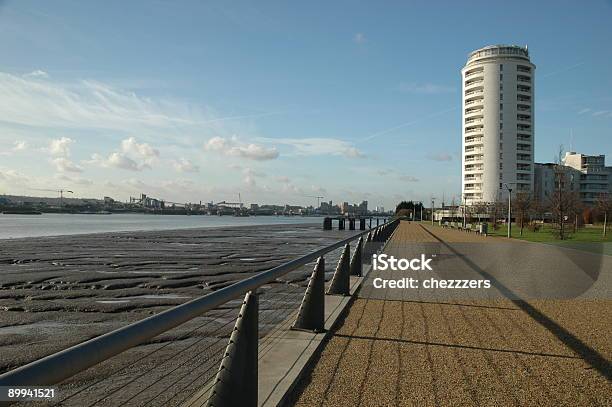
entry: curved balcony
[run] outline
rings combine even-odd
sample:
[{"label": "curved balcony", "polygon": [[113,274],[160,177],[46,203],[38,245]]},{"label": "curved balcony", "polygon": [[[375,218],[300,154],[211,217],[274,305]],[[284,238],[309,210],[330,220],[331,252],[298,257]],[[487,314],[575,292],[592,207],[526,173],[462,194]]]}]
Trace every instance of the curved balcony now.
[{"label": "curved balcony", "polygon": [[481,136],[467,136],[465,139],[465,145],[482,146],[483,141],[483,137]]},{"label": "curved balcony", "polygon": [[484,68],[483,67],[479,67],[468,71],[466,71],[465,76],[467,78],[475,75],[484,72]]},{"label": "curved balcony", "polygon": [[517,85],[517,92],[527,93],[530,94],[531,92],[531,86],[523,85],[519,85],[521,84]]},{"label": "curved balcony", "polygon": [[484,94],[484,92],[483,88],[476,88],[469,91],[466,91],[464,95],[467,99],[469,96],[476,95],[480,95]]},{"label": "curved balcony", "polygon": [[476,87],[478,87],[482,88],[483,82],[484,82],[484,78],[480,77],[482,78],[474,78],[469,80],[465,82],[465,90],[472,89]]},{"label": "curved balcony", "polygon": [[482,117],[484,108],[476,106],[476,107],[469,108],[465,109],[465,115],[467,119],[468,115],[470,117]]},{"label": "curved balcony", "polygon": [[466,153],[464,160],[465,163],[480,163],[482,162],[484,158],[482,154],[478,154],[474,153],[475,154],[467,155]]},{"label": "curved balcony", "polygon": [[475,133],[482,133],[484,129],[484,126],[482,125],[469,125],[471,126],[466,126],[465,129],[464,134]]},{"label": "curved balcony", "polygon": [[466,125],[470,124],[474,124],[483,123],[483,119],[481,118],[475,117],[477,118],[467,118],[465,119],[465,123]]},{"label": "curved balcony", "polygon": [[465,106],[480,105],[484,104],[483,103],[484,98],[482,97],[477,97],[465,101]]}]

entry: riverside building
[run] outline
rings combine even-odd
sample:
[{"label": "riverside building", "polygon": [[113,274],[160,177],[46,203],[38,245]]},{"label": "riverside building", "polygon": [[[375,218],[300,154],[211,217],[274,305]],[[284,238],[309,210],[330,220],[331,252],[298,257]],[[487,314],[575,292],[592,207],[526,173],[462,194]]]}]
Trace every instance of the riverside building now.
[{"label": "riverside building", "polygon": [[578,193],[581,202],[586,206],[594,207],[599,197],[603,194],[612,194],[612,167],[605,165],[605,155],[589,155],[573,152],[567,152],[564,157],[561,164],[559,165],[553,163],[535,164],[535,198],[545,204],[550,201],[557,188],[558,178],[555,173],[561,171],[565,176],[568,183],[567,187],[569,191]]},{"label": "riverside building", "polygon": [[515,192],[532,192],[534,172],[534,90],[535,65],[531,63],[527,47],[503,45],[494,45],[472,51],[462,72],[462,192],[465,203],[490,202],[507,199],[507,185]]}]

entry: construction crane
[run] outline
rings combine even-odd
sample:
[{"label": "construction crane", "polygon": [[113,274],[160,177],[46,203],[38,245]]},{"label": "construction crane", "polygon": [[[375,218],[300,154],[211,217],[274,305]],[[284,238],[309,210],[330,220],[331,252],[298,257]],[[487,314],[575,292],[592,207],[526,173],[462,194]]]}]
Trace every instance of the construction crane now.
[{"label": "construction crane", "polygon": [[32,190],[43,191],[50,192],[54,192],[59,193],[60,197],[60,209],[64,208],[63,207],[63,196],[65,192],[68,193],[74,194],[74,192],[70,190],[62,189],[47,189],[33,188],[29,188]]},{"label": "construction crane", "polygon": [[319,208],[320,206],[320,200],[324,198],[323,196],[314,196],[302,195],[305,197],[312,198],[316,198],[317,200],[317,206],[315,207]]}]

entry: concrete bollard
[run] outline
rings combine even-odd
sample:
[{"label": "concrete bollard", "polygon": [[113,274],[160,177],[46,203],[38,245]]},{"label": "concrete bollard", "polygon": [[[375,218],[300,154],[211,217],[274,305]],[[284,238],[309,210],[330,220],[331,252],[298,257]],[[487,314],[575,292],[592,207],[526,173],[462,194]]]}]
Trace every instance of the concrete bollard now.
[{"label": "concrete bollard", "polygon": [[366,225],[365,218],[364,220],[363,218],[359,220],[360,227],[358,228],[363,231],[364,230],[366,229]]},{"label": "concrete bollard", "polygon": [[362,276],[362,250],[363,237],[360,237],[358,241],[353,255],[350,262],[350,275],[358,276]]},{"label": "concrete bollard", "polygon": [[345,230],[345,219],[340,217],[339,222],[338,230]]},{"label": "concrete bollard", "polygon": [[326,294],[333,295],[343,295],[347,296],[350,295],[350,248],[349,244],[346,244],[337,266]]},{"label": "concrete bollard", "polygon": [[215,383],[209,400],[207,404],[209,407],[216,406],[249,406],[256,407],[258,400],[258,300],[256,292],[250,291],[246,295],[219,369],[215,379]]},{"label": "concrete bollard", "polygon": [[325,269],[325,261],[323,257],[319,257],[311,276],[295,322],[291,328],[298,330],[306,330],[316,332],[324,332],[324,319]]},{"label": "concrete bollard", "polygon": [[354,218],[350,218],[349,221],[349,230],[355,230],[355,220]]}]

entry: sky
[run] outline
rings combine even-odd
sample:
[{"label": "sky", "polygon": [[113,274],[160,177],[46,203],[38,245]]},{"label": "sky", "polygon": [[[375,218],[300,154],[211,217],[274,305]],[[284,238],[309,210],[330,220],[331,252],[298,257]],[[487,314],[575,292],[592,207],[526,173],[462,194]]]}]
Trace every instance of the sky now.
[{"label": "sky", "polygon": [[370,2],[200,1],[0,1],[0,194],[57,196],[53,190],[70,189],[78,197],[127,199],[141,193],[175,202],[237,201],[239,192],[243,203],[316,205],[318,195],[335,202],[368,200],[370,208],[381,205],[389,209],[404,199],[429,202],[431,197],[459,198],[461,185],[461,70],[470,51],[491,44],[528,45],[535,68],[535,160],[550,163],[560,146],[588,154],[606,154],[610,166],[612,149],[612,0],[572,1]]}]

